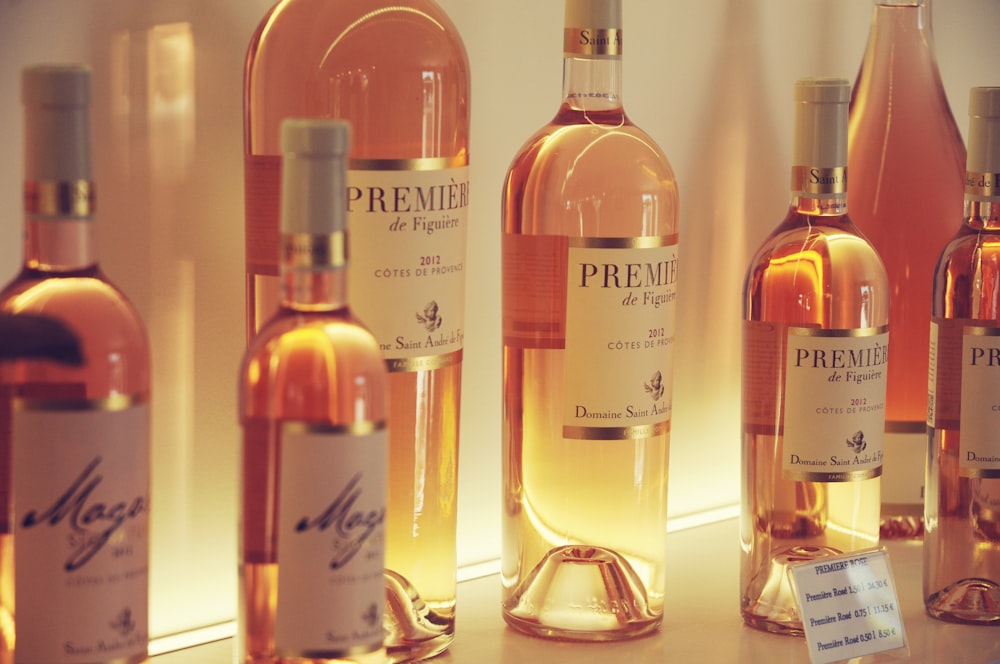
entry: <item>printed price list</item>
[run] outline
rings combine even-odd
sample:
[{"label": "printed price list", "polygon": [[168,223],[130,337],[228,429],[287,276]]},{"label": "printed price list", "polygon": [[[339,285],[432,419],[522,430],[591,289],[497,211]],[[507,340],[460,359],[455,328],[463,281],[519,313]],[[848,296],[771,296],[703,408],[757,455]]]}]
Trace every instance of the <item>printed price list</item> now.
[{"label": "printed price list", "polygon": [[823,664],[906,647],[906,638],[887,555],[884,550],[827,558],[790,568],[802,619],[812,664]]}]

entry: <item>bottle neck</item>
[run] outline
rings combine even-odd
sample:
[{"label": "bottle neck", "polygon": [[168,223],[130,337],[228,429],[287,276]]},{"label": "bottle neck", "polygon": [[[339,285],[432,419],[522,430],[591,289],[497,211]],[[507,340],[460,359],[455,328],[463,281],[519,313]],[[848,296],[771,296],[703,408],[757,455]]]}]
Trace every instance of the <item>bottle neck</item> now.
[{"label": "bottle neck", "polygon": [[92,218],[94,207],[93,185],[86,181],[65,183],[28,181],[25,186],[25,216],[23,242],[24,268],[45,272],[73,272],[95,267],[98,261],[94,225]]},{"label": "bottle neck", "polygon": [[589,58],[566,54],[564,58],[563,77],[563,103],[571,109],[581,111],[623,111],[621,91],[622,67],[621,57]]},{"label": "bottle neck", "polygon": [[282,305],[289,309],[308,312],[329,312],[348,306],[348,292],[346,246],[345,232],[326,235],[286,234],[282,236]]}]

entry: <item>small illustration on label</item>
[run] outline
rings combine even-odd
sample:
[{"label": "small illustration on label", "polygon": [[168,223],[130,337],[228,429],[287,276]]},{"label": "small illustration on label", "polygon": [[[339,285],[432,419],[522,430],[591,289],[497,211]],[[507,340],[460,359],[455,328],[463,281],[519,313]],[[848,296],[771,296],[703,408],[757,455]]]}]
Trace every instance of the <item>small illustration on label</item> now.
[{"label": "small illustration on label", "polygon": [[416,314],[417,321],[425,327],[426,331],[431,332],[440,328],[444,319],[439,312],[439,306],[437,302],[433,300],[424,307],[423,311]]},{"label": "small illustration on label", "polygon": [[370,627],[374,627],[381,619],[379,613],[378,606],[372,602],[360,617],[363,622]]},{"label": "small illustration on label", "polygon": [[111,629],[118,633],[123,637],[127,637],[136,629],[137,625],[133,617],[131,607],[125,607],[115,618],[109,625]]},{"label": "small illustration on label", "polygon": [[648,393],[653,401],[658,401],[663,395],[665,391],[661,372],[657,369],[652,376],[649,382],[643,384],[647,395]]},{"label": "small illustration on label", "polygon": [[851,438],[846,441],[847,445],[853,450],[855,454],[860,454],[867,446],[863,431],[859,430]]}]

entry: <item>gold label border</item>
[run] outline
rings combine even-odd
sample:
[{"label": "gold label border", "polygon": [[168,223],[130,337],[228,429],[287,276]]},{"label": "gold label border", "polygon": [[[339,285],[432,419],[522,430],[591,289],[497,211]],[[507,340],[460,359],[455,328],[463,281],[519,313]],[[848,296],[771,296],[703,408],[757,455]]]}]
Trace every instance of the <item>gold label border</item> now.
[{"label": "gold label border", "polygon": [[614,440],[635,440],[656,437],[671,432],[671,420],[644,425],[617,427],[562,426],[562,434],[564,438],[576,440],[613,441]]},{"label": "gold label border", "polygon": [[359,421],[346,424],[333,424],[321,422],[291,421],[281,421],[281,431],[300,434],[342,434],[360,436],[370,435],[387,428],[386,419],[376,421]]},{"label": "gold label border", "polygon": [[437,157],[402,159],[349,159],[349,170],[354,171],[436,171],[468,167],[469,163],[467,154],[462,154],[450,157]]},{"label": "gold label border", "polygon": [[390,373],[396,373],[434,370],[458,364],[463,361],[463,348],[452,352],[439,355],[432,355],[415,357],[387,358],[385,362],[387,369]]},{"label": "gold label border", "polygon": [[107,412],[127,410],[149,402],[149,393],[133,395],[111,395],[107,397],[96,399],[57,399],[14,397],[12,401],[13,412],[41,411],[50,412],[75,411],[102,411]]},{"label": "gold label border", "polygon": [[671,247],[679,244],[679,234],[674,234],[663,236],[615,237],[568,237],[568,243],[571,248],[604,249],[641,249]]},{"label": "gold label border", "polygon": [[826,483],[841,483],[873,479],[881,476],[883,471],[883,465],[877,467],[863,470],[844,472],[822,472],[796,471],[786,470],[782,472],[782,478],[786,480],[802,481]]}]

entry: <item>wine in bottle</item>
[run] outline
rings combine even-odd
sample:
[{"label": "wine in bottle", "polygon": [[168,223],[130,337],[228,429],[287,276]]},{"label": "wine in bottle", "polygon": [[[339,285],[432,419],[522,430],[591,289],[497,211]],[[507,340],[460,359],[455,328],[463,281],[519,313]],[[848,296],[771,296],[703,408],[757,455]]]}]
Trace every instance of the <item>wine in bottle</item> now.
[{"label": "wine in bottle", "polygon": [[893,331],[887,384],[884,476],[882,482],[881,537],[893,538],[919,537],[923,532],[923,517],[927,398],[925,387],[932,272],[937,255],[954,231],[950,221],[961,205],[966,150],[951,111],[938,70],[931,28],[931,0],[875,0],[868,43],[853,90],[849,116],[849,157],[851,217],[883,258],[890,281],[890,325]]},{"label": "wine in bottle", "polygon": [[61,324],[79,341],[80,363],[58,363],[46,358],[17,359],[0,364],[0,607],[0,663],[68,664],[80,662],[135,663],[147,661],[150,463],[150,368],[148,339],[143,323],[128,299],[104,274],[97,259],[94,188],[90,150],[90,70],[82,65],[38,65],[23,71],[22,88],[25,113],[25,195],[24,264],[19,274],[0,293],[0,314],[43,316]]},{"label": "wine in bottle", "polygon": [[342,118],[352,124],[352,143],[348,176],[351,238],[350,302],[378,339],[390,372],[390,473],[386,560],[388,651],[393,659],[422,659],[444,650],[453,639],[456,595],[457,468],[464,319],[468,193],[470,70],[465,48],[452,22],[433,0],[288,0],[277,3],[262,21],[248,48],[244,90],[248,331],[251,337],[278,302],[278,126],[284,117]]},{"label": "wine in bottle", "polygon": [[349,140],[349,124],[336,121],[290,119],[283,123],[282,232],[282,304],[250,343],[240,374],[240,416],[244,434],[243,461],[239,661],[249,664],[297,662],[383,661],[384,560],[387,477],[387,373],[377,341],[348,306],[345,172]]},{"label": "wine in bottle", "polygon": [[504,184],[502,217],[504,491],[502,571],[504,619],[515,628],[539,636],[595,641],[627,638],[652,631],[661,623],[664,602],[668,450],[671,420],[673,350],[678,268],[678,191],[673,171],[659,146],[626,116],[621,97],[622,18],[620,0],[567,0],[565,8],[563,101],[554,119],[528,139],[511,164]]},{"label": "wine in bottle", "polygon": [[924,599],[929,616],[959,623],[1000,625],[1000,442],[996,434],[1000,423],[996,399],[1000,385],[1000,307],[996,294],[1000,281],[1000,88],[973,88],[970,94],[967,170],[964,199],[964,222],[957,233],[944,247],[934,270],[929,382],[927,490],[924,543]]},{"label": "wine in bottle", "polygon": [[802,79],[795,84],[795,111],[790,210],[753,255],[744,282],[741,555],[741,612],[747,625],[771,632],[802,634],[802,623],[786,574],[788,564],[869,548],[879,541],[879,496],[885,404],[889,293],[886,272],[881,260],[847,215],[847,123],[850,86],[844,79]]}]

